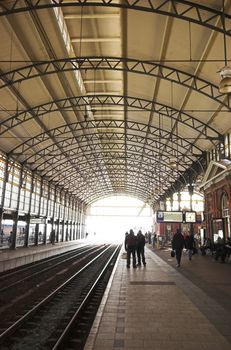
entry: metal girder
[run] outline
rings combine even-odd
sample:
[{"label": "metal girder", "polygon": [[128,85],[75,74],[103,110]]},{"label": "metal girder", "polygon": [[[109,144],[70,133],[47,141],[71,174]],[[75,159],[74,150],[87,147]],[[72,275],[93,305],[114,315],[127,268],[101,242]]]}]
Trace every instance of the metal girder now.
[{"label": "metal girder", "polygon": [[[148,200],[147,195],[147,191],[146,186],[142,185],[143,184],[134,185],[134,183],[128,179],[127,178],[126,185],[125,187],[124,182],[125,181],[121,181],[121,183],[117,183],[119,179],[117,179],[115,184],[112,189],[107,192],[104,188],[98,186],[97,183],[91,183],[92,187],[95,187],[95,190],[89,190],[89,188],[85,187],[85,191],[79,192],[77,186],[75,186],[77,192],[75,193],[76,192],[72,193],[77,196],[81,199],[82,198],[86,199],[91,196],[95,196],[95,195],[99,197],[99,192],[109,193],[113,194],[117,194],[118,188],[121,193],[125,193],[129,192],[134,194],[132,195],[135,196],[139,193],[142,193],[143,200],[146,201]],[[155,200],[158,200],[159,196],[155,196]]]},{"label": "metal girder", "polygon": [[[116,187],[115,187],[113,191],[106,191],[102,189],[98,191],[95,193],[86,193],[84,194],[84,198],[86,198],[86,201],[88,204],[89,205],[93,203],[99,199],[100,198],[106,198],[115,195],[126,195],[132,197],[137,198],[145,202],[146,200],[146,193],[143,192],[145,191],[136,191],[135,193],[133,189],[124,189],[118,186]],[[78,196],[78,193],[75,193],[76,196]]]},{"label": "metal girder", "polygon": [[[111,145],[111,147],[106,147],[109,145],[106,145],[99,149],[93,144],[95,148],[94,154],[86,145],[86,151],[83,153],[78,151],[78,147],[71,149],[68,154],[71,159],[78,159],[78,165],[84,161],[93,159],[97,154],[97,160],[100,159],[100,154],[102,154],[105,158],[110,159],[110,154],[112,158],[113,157],[119,158],[124,161],[125,157],[125,150],[123,146],[116,144]],[[33,169],[35,170],[52,171],[52,173],[57,174],[64,167],[65,170],[68,167],[66,159],[61,154],[59,157],[53,156],[53,159],[45,159],[40,162],[36,162],[37,166]],[[171,149],[160,157],[159,156],[158,150],[154,150],[151,148],[146,148],[145,156],[149,159],[153,159],[154,164],[158,161],[163,166],[170,168],[169,164],[170,158],[176,155],[176,153],[170,152]],[[195,159],[196,161],[196,157],[191,158],[188,156],[182,155],[180,152],[178,155],[178,161],[180,164],[180,168],[186,170]],[[142,158],[142,146],[127,144],[127,151],[131,153],[136,155],[137,157]],[[23,162],[23,164],[35,164],[32,158],[30,163]]]},{"label": "metal girder", "polygon": [[[150,160],[150,158],[147,158],[145,165],[145,173],[150,174],[150,176],[156,175],[160,176],[164,174],[168,177],[173,176],[173,174],[176,178],[177,172],[177,171],[173,169],[170,170],[172,170],[172,174],[164,168],[160,167],[156,167],[156,164],[160,166],[160,160],[156,159],[156,163],[153,164]],[[107,157],[100,156],[97,154],[99,157],[99,164],[102,164],[102,166],[106,167],[106,165],[109,171],[116,167],[121,170],[124,166],[124,164],[118,162],[124,159],[119,155],[121,154],[108,154],[108,159],[104,159]],[[140,158],[135,155],[131,153],[127,160],[128,166],[131,170],[135,165],[139,165],[141,161]],[[53,174],[60,177],[59,180],[63,180],[69,176],[70,172],[69,166],[62,174]],[[78,157],[74,159],[78,162],[79,166],[85,168],[83,169],[88,169],[88,168],[85,164],[87,163],[82,156],[82,159]],[[95,161],[92,156],[91,158],[93,158],[89,160],[89,169],[93,170],[98,169],[96,164],[93,162]],[[103,160],[108,162],[103,164]]]},{"label": "metal girder", "polygon": [[[96,178],[96,182],[101,184],[102,187],[106,186],[109,189],[107,182],[108,176],[107,171],[103,171],[107,165],[105,161],[123,159],[123,144],[119,144],[118,141],[123,139],[124,121],[118,120],[99,120],[95,122],[89,121],[60,126],[58,129],[49,130],[49,133],[56,141],[60,135],[63,138],[57,143],[37,152],[36,156],[28,157],[24,164],[31,162],[31,164],[37,163],[36,169],[42,176],[47,175],[52,181],[56,180],[66,186],[66,181],[69,188],[70,183],[69,178],[63,183],[67,173],[67,177],[71,173],[75,178],[79,185],[89,186],[87,173],[91,177],[95,177],[94,170],[87,172],[84,166],[87,163],[96,162],[95,157],[97,157],[96,169],[101,169],[101,173],[105,174],[105,180],[103,183]],[[140,157],[141,143],[147,138],[135,134],[138,130],[141,134],[146,135],[148,125],[139,123],[127,122],[128,138],[127,146],[129,151],[128,166],[134,167],[135,161],[143,162],[145,167],[151,171],[166,172],[172,171],[169,165],[169,157],[177,149],[176,145],[171,149],[169,145],[165,154],[158,160],[158,152],[161,148],[154,153],[153,148],[160,144],[165,147],[162,143],[162,138],[169,139],[169,132],[161,131],[161,138],[159,138],[160,133],[158,128],[150,127],[147,142],[145,156]],[[37,137],[28,141],[23,144],[23,148],[18,147],[15,156],[24,152],[28,152],[31,147],[42,145],[42,142],[49,139],[45,132]],[[88,133],[77,137],[78,141],[77,149],[67,149],[76,145],[76,137],[66,139],[65,133],[70,134],[70,129],[72,130],[72,134],[83,129]],[[101,130],[101,135],[89,134],[97,129],[105,130],[116,128],[116,133],[105,134]],[[191,143],[178,137],[178,143],[183,150],[187,144]],[[177,160],[182,163],[185,156],[182,151],[182,155]],[[76,174],[84,172],[86,181]],[[106,144],[102,143],[102,138],[99,136],[106,137]],[[52,160],[45,159],[53,152]],[[66,156],[72,161],[68,167]],[[197,148],[198,156],[202,151]],[[118,169],[118,164],[114,169],[115,173]],[[174,172],[174,178],[180,175]],[[178,156],[181,152],[178,146]],[[194,157],[188,159],[192,162]],[[107,144],[111,140],[113,144]],[[122,129],[122,133],[117,132]],[[129,133],[130,129],[134,133]],[[78,145],[82,145],[79,150]],[[98,139],[100,141],[97,146]],[[91,141],[91,145],[87,144]],[[60,149],[64,150],[61,153]],[[91,150],[94,149],[94,154]]]},{"label": "metal girder", "polygon": [[[112,142],[115,141],[122,141],[124,137],[123,129],[125,124],[124,121],[118,120],[108,120],[105,119],[101,120],[97,120],[94,124],[91,121],[87,122],[74,123],[58,127],[54,129],[49,129],[56,141],[56,144],[46,145],[49,138],[45,133],[40,134],[22,143],[13,149],[8,155],[21,155],[25,154],[25,161],[30,161],[32,157],[37,157],[32,161],[37,162],[39,158],[52,155],[58,156],[62,153],[57,149],[57,145],[64,147],[70,148],[75,145],[77,140],[80,145],[88,142],[98,144],[103,147],[102,141]],[[192,156],[198,156],[203,150],[188,140],[166,130],[165,130],[150,126],[148,136],[146,138],[146,128],[140,128],[145,124],[134,122],[127,122],[126,128],[130,131],[129,137],[129,141],[140,143],[147,139],[147,145],[157,148],[159,143],[165,145],[170,148],[177,150],[176,146],[177,144],[179,149],[185,149],[186,145],[189,149],[189,154]],[[170,135],[174,144],[170,145],[167,145],[162,142],[164,140],[168,141]],[[39,145],[41,148],[37,151],[30,151],[30,149]],[[76,133],[81,130],[81,128],[85,128],[85,135]],[[101,131],[96,133],[97,128],[105,128],[105,132]],[[134,133],[138,131],[143,134],[139,135]],[[114,131],[108,132],[111,127]],[[71,133],[68,127],[72,127]],[[186,153],[179,151],[181,155]],[[45,148],[42,144],[45,143]]]},{"label": "metal girder", "polygon": [[[108,120],[97,120],[96,123],[88,122],[73,123],[49,130],[50,132],[56,140],[56,144],[46,145],[49,138],[45,132],[39,135],[26,141],[12,150],[10,154],[11,156],[18,155],[27,155],[24,158],[24,162],[30,162],[37,163],[42,157],[51,156],[55,157],[55,162],[62,159],[63,155],[58,146],[66,152],[73,152],[73,147],[77,144],[83,146],[79,148],[79,153],[90,151],[92,146],[100,148],[107,147],[121,149],[123,145],[117,142],[119,141],[123,142],[124,135],[123,131],[124,127],[124,121]],[[182,138],[165,130],[161,130],[155,127],[150,127],[148,137],[146,137],[146,128],[142,128],[143,124],[128,121],[126,126],[129,132],[128,137],[128,141],[140,145],[146,140],[146,146],[160,150],[159,144],[168,149],[176,152],[189,159],[192,157],[196,157],[201,154],[203,150],[196,146],[188,140]],[[75,134],[75,131],[81,130],[83,127],[85,131],[85,135],[81,135]],[[98,135],[94,133],[97,128],[105,128],[105,132],[101,131]],[[173,136],[173,144],[163,142],[164,140],[168,141],[170,135]],[[39,145],[40,149],[36,152],[32,151],[30,153],[30,149]],[[184,153],[185,147],[188,147],[189,151],[188,155]],[[112,132],[106,131],[112,127],[116,130]],[[139,135],[134,133],[138,131],[143,134]],[[45,147],[43,147],[43,142],[45,142]],[[102,141],[106,141],[108,143],[103,143]],[[71,134],[69,128],[71,128]]]},{"label": "metal girder", "polygon": [[[36,12],[34,12],[30,14],[33,19],[33,23],[35,26],[40,39],[39,39],[42,43],[47,53],[47,56],[54,58],[57,58],[55,51],[50,43],[49,39],[46,32],[42,29],[44,27],[43,26]],[[73,95],[70,93],[71,89],[67,86],[69,86],[67,77],[63,75],[59,75],[59,80],[61,84],[66,95]],[[52,142],[55,143],[55,141],[49,133],[45,124],[43,124],[41,120],[35,116],[36,121],[48,134],[49,135]],[[49,95],[51,99],[54,99],[53,91],[49,88]],[[24,47],[25,51],[27,54],[30,59],[32,54],[31,52],[30,52]],[[9,17],[9,23],[11,23],[12,29],[16,27],[14,25],[14,21],[12,21]],[[62,113],[62,117],[66,122],[67,120],[65,114],[65,112]],[[77,112],[76,114],[73,107],[73,111],[75,114],[76,119],[78,119],[78,117]],[[10,86],[10,90],[15,89],[15,86]],[[59,152],[64,152],[61,148]],[[69,161],[67,155],[67,159],[70,163],[70,159]],[[16,35],[20,41],[20,38]]]},{"label": "metal girder", "polygon": [[[87,178],[95,176],[96,169],[100,169],[107,176],[111,176],[111,172],[112,168],[116,171],[119,169],[124,169],[124,164],[116,161],[115,159],[121,160],[120,159],[124,160],[123,154],[108,152],[108,154],[97,153],[95,154],[98,158],[98,164],[93,163],[95,160],[92,154],[86,155],[88,156],[88,163],[90,163],[91,170],[89,170],[85,177]],[[158,159],[153,160],[152,157],[147,157],[145,156],[141,157],[135,153],[128,152],[127,161],[127,167],[132,169],[135,164],[140,165],[142,162],[147,169],[147,170],[153,174],[157,174],[158,176],[162,173],[168,175],[172,173],[172,177],[176,179],[179,175],[177,171],[173,171],[168,165],[168,163]],[[73,172],[73,176],[79,179],[79,175],[75,168],[74,169],[72,165],[68,166],[65,162],[61,165],[57,165],[56,169],[51,169],[43,168],[38,167],[37,171],[41,173],[42,176],[49,176],[50,180],[62,182]],[[85,172],[89,167],[85,166],[86,162],[86,158],[82,157],[73,157],[72,160],[76,162],[76,166],[80,169],[78,170]],[[109,161],[110,167],[108,164]]]},{"label": "metal girder", "polygon": [[230,110],[230,103],[228,98],[219,92],[218,87],[210,82],[181,70],[155,62],[145,61],[129,58],[101,56],[103,57],[76,57],[47,61],[41,61],[10,71],[4,73],[0,75],[0,81],[2,81],[0,88],[1,89],[10,85],[45,75],[63,72],[81,70],[105,70],[122,71],[157,77],[163,79],[182,85],[206,96],[207,97],[212,99]]},{"label": "metal girder", "polygon": [[[95,189],[95,185],[93,186],[91,181],[89,183],[88,178],[96,180],[95,181],[98,187],[99,183],[101,187],[105,187],[105,183],[96,177],[95,178],[95,174],[88,173],[87,168],[84,168],[84,172],[88,175],[86,181],[80,178],[76,177],[76,175],[77,175],[75,170],[73,170],[73,175],[67,168],[67,171],[70,176],[70,177],[74,179],[73,181],[67,181],[68,188],[72,190],[73,190],[73,185],[77,183],[77,189],[78,187],[78,190],[81,185],[84,189],[90,185]],[[145,165],[144,170],[145,168],[144,173],[148,174],[148,172],[153,175],[147,175],[149,176],[153,176],[156,172],[156,176],[158,176],[157,182],[162,180],[166,183],[168,179],[163,177],[164,172],[162,168],[159,168],[153,169],[153,164],[149,163],[146,162]],[[136,159],[141,160],[138,158],[131,159],[129,159],[128,164],[130,170],[134,169],[134,167],[138,164]],[[57,179],[57,183],[61,184],[63,186],[67,185],[62,183],[63,177],[65,174],[63,173],[60,177],[60,179]],[[114,169],[113,173],[116,173],[118,176],[118,166],[117,169]],[[92,169],[91,163],[90,165],[90,169]],[[77,163],[79,166],[79,159]],[[145,185],[145,188],[147,188],[147,185]],[[108,186],[106,190],[109,190]],[[132,176],[134,182],[134,175],[133,177]],[[170,172],[167,173],[167,177],[169,173]],[[119,179],[117,175],[117,180]],[[123,168],[122,166],[121,169]]]},{"label": "metal girder", "polygon": [[[168,171],[160,167],[155,166],[150,162],[143,160],[144,166],[145,171],[143,171],[142,176],[146,175],[148,180],[143,187],[147,189],[147,182],[153,192],[159,183],[159,187],[169,187],[172,182],[176,182],[176,178],[180,176],[180,177],[183,182],[179,181],[182,187],[187,185],[186,179],[181,174],[176,171]],[[79,191],[81,186],[84,190],[87,185],[88,188],[88,180],[87,183],[80,178],[79,178],[75,171],[70,169],[66,169],[66,171],[60,174],[59,178],[55,179],[59,184],[73,190],[75,183]],[[119,182],[120,179],[124,179],[124,165],[116,166],[112,165],[107,167],[107,175],[110,176],[110,182],[112,188],[113,186],[113,182],[116,178]],[[100,170],[96,167],[92,167],[90,163],[90,169],[89,173],[87,166],[84,170],[87,175],[87,180],[90,179],[90,181],[95,181],[97,185],[102,185],[102,181],[97,177],[97,173]],[[127,168],[130,172],[134,170],[138,177],[137,168],[141,160],[129,156],[127,164]],[[133,175],[132,178],[133,182],[135,182],[135,178]],[[117,175],[121,173],[120,177]],[[151,183],[150,177],[153,181]]]},{"label": "metal girder", "polygon": [[[156,200],[160,197],[159,192],[163,186],[153,183],[141,182],[143,183],[139,183],[140,188],[142,188],[146,193],[146,200],[149,199]],[[87,192],[86,186],[79,186],[78,182],[73,180],[71,183],[73,190],[78,192],[78,195],[83,195]],[[128,171],[127,177],[119,178],[114,179],[116,183],[112,186],[112,190],[117,184],[128,182],[124,180],[132,174],[132,173]],[[152,185],[156,188],[156,192],[151,192]],[[170,186],[166,186],[163,190],[164,191],[168,190]],[[92,186],[98,186],[98,184],[96,180]],[[138,184],[133,181],[134,188]],[[100,189],[104,189],[105,187],[100,185]],[[69,186],[65,187],[69,190]],[[186,187],[182,185],[182,188]],[[127,185],[126,188],[128,188]],[[124,169],[123,172],[124,174]]]},{"label": "metal girder", "polygon": [[[123,183],[125,177],[124,170],[125,169],[119,169],[118,172],[113,172],[111,180],[112,180],[112,183]],[[151,194],[152,187],[151,185],[151,181],[146,181],[151,179],[147,179],[145,172],[141,174],[140,186],[141,184],[142,186],[142,187],[146,188],[147,194]],[[139,176],[134,168],[132,169],[128,169],[127,177],[131,183],[135,185],[136,183],[135,179]],[[76,189],[81,192],[81,187],[84,191],[86,188],[86,184],[82,184],[84,185],[80,187],[78,181],[74,179],[71,183],[72,187],[74,183],[77,183]],[[91,184],[95,184],[99,183],[97,177],[93,178],[92,176],[91,178]],[[154,178],[152,178],[153,184],[157,185],[156,181],[154,183]],[[147,188],[147,184],[148,186],[150,183],[150,189]],[[71,175],[70,178],[74,178]]]},{"label": "metal girder", "polygon": [[[22,104],[23,105],[28,109],[26,110],[30,110],[30,116],[33,120],[34,118],[43,131],[48,135],[50,140],[55,143],[55,141],[53,137],[49,133],[49,131],[42,121],[39,119],[36,113],[34,113],[34,110],[29,106],[25,100],[21,95],[16,89],[14,86],[10,86],[10,89],[12,92]],[[1,122],[0,124],[0,130],[1,128]],[[1,69],[0,72],[2,73]],[[58,145],[57,147],[59,147]],[[3,132],[4,134],[4,131]],[[60,150],[61,152],[61,149]]]},{"label": "metal girder", "polygon": [[100,0],[96,1],[88,0],[75,0],[74,2],[70,0],[51,0],[46,3],[42,0],[27,0],[26,3],[21,0],[14,0],[10,1],[3,1],[0,6],[0,16],[5,16],[18,13],[35,10],[46,9],[57,7],[70,7],[99,6],[115,8],[121,8],[156,13],[161,15],[173,17],[207,27],[215,31],[223,32],[227,35],[231,35],[231,27],[230,29],[231,16],[215,9],[200,4],[196,4],[190,1],[184,0],[150,0],[146,1],[140,0],[123,0],[122,2],[118,2],[118,0]]},{"label": "metal girder", "polygon": [[[81,198],[81,194],[86,199],[88,203],[93,201],[93,198],[99,199],[102,195],[103,193],[107,196],[121,194],[128,194],[126,195],[132,194],[133,197],[140,198],[145,202],[151,202],[153,203],[158,201],[159,200],[159,196],[152,197],[148,196],[147,195],[147,191],[144,191],[144,187],[140,188],[140,186],[136,187],[132,186],[126,187],[122,184],[121,184],[114,186],[113,190],[108,192],[103,189],[97,189],[99,190],[95,193],[91,192],[87,192],[87,191],[80,194],[80,198]],[[79,197],[79,192],[76,192],[75,195]]]},{"label": "metal girder", "polygon": [[117,192],[109,193],[108,193],[104,191],[98,192],[96,195],[86,196],[88,202],[88,206],[92,204],[100,198],[102,199],[105,198],[109,197],[113,195],[120,195],[132,197],[139,199],[144,202],[146,202],[146,197],[143,193],[138,193],[134,194],[134,192],[129,190],[126,190],[126,192],[123,191],[119,188],[115,188],[115,191]]},{"label": "metal girder", "polygon": [[[127,168],[132,169],[136,166],[144,165],[145,171],[142,171],[146,174],[149,174],[148,177],[157,176],[163,178],[163,175],[165,175],[165,180],[171,176],[174,180],[181,172],[174,170],[168,165],[166,156],[166,163],[158,158],[153,160],[151,157],[142,157],[129,151],[127,157]],[[116,172],[119,170],[124,169],[125,165],[124,162],[124,158],[118,153],[110,153],[106,154],[96,153],[100,165],[102,165],[101,171],[106,173],[110,177],[114,170]],[[57,181],[61,183],[66,180],[71,176],[79,177],[75,170],[68,166],[65,167],[65,162],[62,166],[58,166],[54,169],[50,170],[46,170],[46,173],[49,173],[52,181]],[[88,158],[90,164],[87,166],[83,158],[77,157],[71,159],[73,159],[81,170],[87,171],[88,177],[94,177],[99,169],[99,165],[94,163],[94,159]],[[186,171],[184,167],[182,168]],[[137,167],[136,170],[137,173]]]},{"label": "metal girder", "polygon": [[73,107],[78,108],[84,108],[89,104],[93,110],[96,105],[105,106],[126,106],[131,109],[140,110],[158,113],[166,117],[174,119],[186,126],[203,135],[215,146],[222,136],[219,132],[211,127],[186,113],[166,105],[148,100],[135,97],[127,96],[109,95],[105,94],[101,95],[75,96],[57,100],[40,105],[34,107],[25,111],[21,111],[1,122],[0,126],[3,126],[7,129],[0,131],[0,136],[17,126],[33,118],[35,114],[37,118],[42,117],[48,114],[49,116],[54,112],[61,110],[72,110]]},{"label": "metal girder", "polygon": [[200,175],[202,171],[202,169],[200,165],[198,164],[203,164],[203,167],[206,168],[207,159],[207,155],[205,151],[200,158],[199,162],[193,162],[193,163],[190,169],[188,169],[183,173],[180,176],[171,186],[168,190],[164,195],[160,196],[160,200],[163,201],[169,196],[177,191],[178,191],[182,190],[183,186],[182,185],[182,179],[186,179],[188,183],[196,179],[195,174]]}]

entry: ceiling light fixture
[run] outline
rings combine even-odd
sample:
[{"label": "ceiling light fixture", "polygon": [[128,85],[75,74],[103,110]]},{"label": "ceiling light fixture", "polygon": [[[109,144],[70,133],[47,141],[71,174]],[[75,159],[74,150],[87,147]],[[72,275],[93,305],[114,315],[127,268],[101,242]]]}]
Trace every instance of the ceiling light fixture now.
[{"label": "ceiling light fixture", "polygon": [[170,167],[175,169],[176,167],[177,169],[177,161],[175,157],[173,157],[169,159],[169,163]]},{"label": "ceiling light fixture", "polygon": [[219,71],[221,76],[221,80],[219,86],[219,92],[223,94],[231,93],[231,68],[227,66],[225,66]]},{"label": "ceiling light fixture", "polygon": [[225,66],[222,68],[221,68],[219,72],[221,76],[221,80],[219,86],[219,92],[223,94],[231,93],[231,69],[227,64],[227,50],[226,43],[225,24],[225,17],[224,12],[225,14],[225,9],[224,0],[223,1],[223,11],[222,22],[224,30],[224,50]]}]

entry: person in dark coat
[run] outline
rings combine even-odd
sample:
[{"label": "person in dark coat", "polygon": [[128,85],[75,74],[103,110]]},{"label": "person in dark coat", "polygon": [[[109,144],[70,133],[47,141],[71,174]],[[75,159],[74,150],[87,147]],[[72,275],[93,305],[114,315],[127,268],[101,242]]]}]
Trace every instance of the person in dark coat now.
[{"label": "person in dark coat", "polygon": [[141,266],[141,259],[144,266],[146,265],[144,250],[145,244],[145,237],[142,233],[140,229],[137,234],[137,252],[138,266]]},{"label": "person in dark coat", "polygon": [[195,248],[195,245],[194,234],[192,231],[190,235],[189,235],[187,247],[188,251],[188,256],[190,261],[192,260],[192,256],[194,252]]},{"label": "person in dark coat", "polygon": [[55,243],[55,230],[53,229],[50,234],[50,241],[53,246]]},{"label": "person in dark coat", "polygon": [[175,250],[176,254],[177,265],[175,266],[180,267],[181,258],[182,254],[182,251],[185,246],[185,241],[180,229],[177,229],[177,230],[174,236],[173,235],[172,244],[172,249]]},{"label": "person in dark coat", "polygon": [[125,249],[127,253],[127,268],[130,268],[131,258],[131,254],[132,256],[133,268],[136,268],[136,256],[137,242],[137,238],[134,234],[134,231],[131,229],[130,228],[129,234],[126,235],[125,240]]}]

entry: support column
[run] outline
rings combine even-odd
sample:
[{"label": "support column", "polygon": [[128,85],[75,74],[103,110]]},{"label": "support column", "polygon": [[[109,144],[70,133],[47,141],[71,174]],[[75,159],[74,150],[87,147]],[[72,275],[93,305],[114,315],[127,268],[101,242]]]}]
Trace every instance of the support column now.
[{"label": "support column", "polygon": [[[41,204],[43,192],[43,179],[44,178],[40,177],[40,188],[39,199],[39,203],[38,216],[40,219],[41,211]],[[35,231],[35,245],[38,245],[39,237],[39,224],[36,224]]]},{"label": "support column", "polygon": [[58,215],[57,230],[57,242],[61,241],[60,240],[60,229],[61,219],[60,217],[61,213],[60,215],[61,209],[61,202],[62,204],[61,197],[61,192],[59,192],[59,199],[60,203],[57,205],[59,205],[58,210]]},{"label": "support column", "polygon": [[34,179],[34,175],[32,172],[31,184],[29,200],[29,212],[27,218],[27,224],[25,230],[25,247],[28,247],[29,245],[29,227],[31,215],[31,205],[32,199],[33,185]]},{"label": "support column", "polygon": [[[192,183],[191,182],[190,180],[190,184],[188,186],[188,190],[190,198],[190,209],[192,212],[192,196],[194,191],[194,187]],[[193,228],[193,223],[190,223],[190,233],[193,233],[194,229]]]},{"label": "support column", "polygon": [[80,239],[79,230],[79,226],[80,212],[80,205],[78,201],[77,204],[77,221],[76,225],[77,229],[77,239]]},{"label": "support column", "polygon": [[77,203],[75,199],[74,204],[74,240],[77,240],[77,224],[76,226],[77,220]]},{"label": "support column", "polygon": [[48,196],[47,200],[46,213],[46,221],[44,233],[44,240],[43,242],[45,246],[47,243],[47,233],[48,217],[48,210],[49,206],[50,192],[50,182],[48,182]]},{"label": "support column", "polygon": [[[53,210],[52,217],[52,230],[55,229],[55,221],[56,223],[55,216],[55,210],[56,204],[57,192],[57,188],[55,185],[54,200]],[[57,238],[58,234],[59,233],[55,232],[55,242],[57,242]]]},{"label": "support column", "polygon": [[61,225],[62,229],[61,227],[62,232],[61,241],[64,242],[64,234],[65,222],[66,221],[62,220]]},{"label": "support column", "polygon": [[12,216],[13,222],[12,232],[10,236],[10,249],[15,249],[16,247],[16,237],[17,231],[18,215],[18,211],[14,211],[16,212],[13,212]]},{"label": "support column", "polygon": [[188,186],[188,191],[190,198],[190,211],[192,211],[192,196],[194,191],[194,187],[192,183],[191,182]]},{"label": "support column", "polygon": [[4,208],[5,195],[6,189],[6,183],[8,180],[8,157],[6,160],[4,171],[3,181],[2,192],[1,203],[0,207],[1,211],[0,216],[0,230],[1,232],[2,224],[2,223]]},{"label": "support column", "polygon": [[36,224],[35,227],[35,238],[34,245],[37,246],[38,246],[38,242],[39,230],[39,224]]},{"label": "support column", "polygon": [[70,220],[71,218],[70,227],[70,240],[73,240],[73,199],[71,196],[70,201],[70,210],[71,216]]},{"label": "support column", "polygon": [[173,195],[171,195],[170,200],[171,211],[173,211]]},{"label": "support column", "polygon": [[179,190],[177,194],[178,200],[178,209],[180,212],[180,207],[181,197],[181,193]]},{"label": "support column", "polygon": [[22,166],[20,169],[19,185],[17,197],[17,203],[16,210],[13,214],[13,221],[12,234],[10,238],[11,239],[10,248],[15,250],[16,246],[17,228],[19,212],[20,197],[22,185],[22,181],[23,173]]},{"label": "support column", "polygon": [[67,195],[67,201],[66,216],[66,241],[70,240],[69,239],[69,221],[70,205],[70,198],[68,193]]},{"label": "support column", "polygon": [[63,242],[66,241],[66,233],[65,226],[66,222],[67,210],[66,204],[67,200],[67,194],[65,191],[64,198],[64,210],[63,217],[62,232],[62,240]]},{"label": "support column", "polygon": [[3,207],[0,207],[0,233],[2,228],[3,212],[4,212]]},{"label": "support column", "polygon": [[25,234],[24,247],[27,247],[28,249],[29,243],[29,227],[30,219],[30,215],[29,213],[25,215],[26,226],[25,229]]}]

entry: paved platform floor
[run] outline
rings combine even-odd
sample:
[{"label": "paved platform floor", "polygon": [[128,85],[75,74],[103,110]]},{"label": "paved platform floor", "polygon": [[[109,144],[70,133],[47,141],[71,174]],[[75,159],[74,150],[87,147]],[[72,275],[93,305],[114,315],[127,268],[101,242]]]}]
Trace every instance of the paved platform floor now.
[{"label": "paved platform floor", "polygon": [[103,299],[84,350],[194,350],[231,350],[231,263],[223,264],[218,263],[210,256],[194,255],[192,261],[189,261],[185,252],[183,255],[181,268],[176,268],[175,258],[170,258],[170,249],[156,250],[146,248],[146,257],[147,265],[135,269],[126,267],[125,252],[122,252],[113,276]]}]

